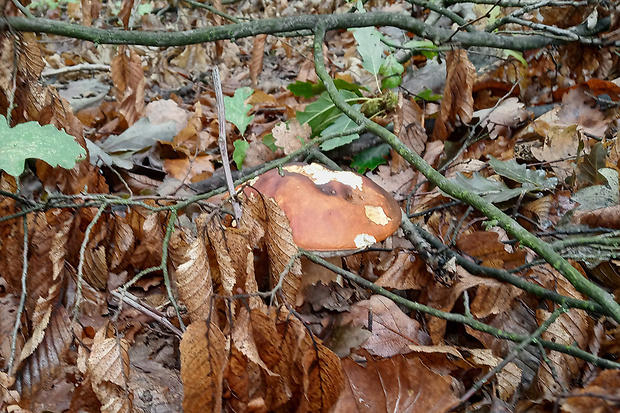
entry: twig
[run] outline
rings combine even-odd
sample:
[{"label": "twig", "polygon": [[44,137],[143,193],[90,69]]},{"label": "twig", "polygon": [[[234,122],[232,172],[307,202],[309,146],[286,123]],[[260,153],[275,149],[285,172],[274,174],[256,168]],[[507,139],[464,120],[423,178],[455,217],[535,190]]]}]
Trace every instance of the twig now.
[{"label": "twig", "polygon": [[219,71],[217,67],[213,67],[212,76],[215,91],[218,114],[219,132],[219,136],[218,143],[222,160],[226,182],[230,198],[232,201],[233,209],[236,221],[238,225],[241,221],[242,211],[239,203],[236,199],[235,188],[232,178],[227,147],[225,109]]},{"label": "twig", "polygon": [[98,64],[82,63],[80,64],[74,65],[56,69],[45,69],[41,74],[42,77],[49,77],[72,72],[79,71],[110,71],[110,66],[105,64]]},{"label": "twig", "polygon": [[120,293],[116,291],[112,291],[111,294],[118,299],[128,304],[134,308],[153,318],[155,320],[170,330],[174,333],[179,337],[182,337],[183,332],[175,326],[166,318],[159,314],[155,311],[147,306],[139,302],[137,297],[126,291]]},{"label": "twig", "polygon": [[15,359],[17,335],[21,324],[21,320],[24,309],[27,296],[27,286],[26,281],[28,269],[28,235],[27,216],[23,215],[23,230],[24,234],[23,239],[22,270],[20,303],[16,315],[15,325],[11,335],[11,351],[7,370],[10,375],[14,375],[13,368],[13,364]]}]

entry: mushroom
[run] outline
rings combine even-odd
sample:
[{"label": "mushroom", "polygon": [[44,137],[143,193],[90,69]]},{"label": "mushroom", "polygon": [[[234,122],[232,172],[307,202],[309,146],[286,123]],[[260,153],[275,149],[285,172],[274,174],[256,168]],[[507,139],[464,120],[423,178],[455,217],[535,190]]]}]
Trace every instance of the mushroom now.
[{"label": "mushroom", "polygon": [[401,222],[401,211],[399,205],[391,195],[368,178],[353,172],[330,170],[319,164],[303,164],[295,163],[282,166],[282,176],[276,168],[255,178],[244,191],[247,196],[254,196],[257,191],[263,196],[275,199],[289,220],[293,238],[298,247],[327,256],[341,255],[365,249],[372,245],[385,239],[395,232]]}]

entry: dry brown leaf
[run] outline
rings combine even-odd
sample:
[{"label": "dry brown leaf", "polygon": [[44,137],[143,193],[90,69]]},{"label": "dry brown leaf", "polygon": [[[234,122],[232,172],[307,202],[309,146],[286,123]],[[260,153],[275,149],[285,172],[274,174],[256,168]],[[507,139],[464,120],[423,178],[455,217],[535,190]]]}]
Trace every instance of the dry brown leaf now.
[{"label": "dry brown leaf", "polygon": [[[500,399],[508,402],[521,383],[522,371],[515,363],[510,362],[501,369],[495,376],[497,379],[497,389]],[[483,367],[484,371],[487,372],[495,368],[498,364],[502,362],[502,358],[495,356],[491,349],[468,349],[469,356],[467,359],[474,366],[479,367]]]},{"label": "dry brown leaf", "polygon": [[111,238],[108,244],[111,248],[108,248],[108,259],[110,270],[120,274],[129,264],[129,257],[133,254],[135,242],[134,232],[127,221],[128,216],[122,216],[118,214],[114,214],[111,226],[113,228]]},{"label": "dry brown leaf", "polygon": [[[399,92],[398,103],[395,109],[394,120],[394,133],[409,148],[421,156],[423,156],[428,136],[424,127],[424,112],[412,98],[404,98],[403,94]],[[391,172],[395,174],[403,171],[411,169],[410,165],[399,155],[392,150],[392,157]]]},{"label": "dry brown leaf", "polygon": [[502,101],[497,107],[479,110],[474,113],[473,116],[483,119],[479,126],[489,132],[490,139],[495,139],[500,136],[504,136],[510,138],[512,135],[511,129],[516,127],[528,117],[528,112],[524,109],[525,105],[519,101],[515,96]]},{"label": "dry brown leaf", "polygon": [[611,412],[616,410],[618,406],[617,398],[620,398],[620,371],[616,370],[603,370],[593,381],[583,388],[572,391],[570,395],[562,399],[561,404],[562,412],[569,413],[594,412]]},{"label": "dry brown leaf", "polygon": [[213,285],[207,253],[203,238],[199,236],[193,241],[187,231],[176,230],[173,234],[169,246],[171,263],[175,269],[174,273],[179,295],[187,308],[188,314],[192,321],[204,321],[209,318],[212,304]]},{"label": "dry brown leaf", "polygon": [[374,284],[386,288],[391,288],[401,290],[420,290],[427,284],[432,277],[423,261],[408,252],[399,251],[396,260],[380,277]]},{"label": "dry brown leaf", "polygon": [[183,408],[186,413],[221,412],[224,369],[228,361],[227,339],[215,324],[202,321],[198,321],[189,325],[184,334],[180,345],[181,361],[181,376],[184,386],[184,393]]},{"label": "dry brown leaf", "polygon": [[91,286],[100,290],[104,290],[107,286],[108,274],[108,267],[104,245],[100,245],[93,249],[88,249],[85,251],[83,273],[84,280],[91,285]]},{"label": "dry brown leaf", "polygon": [[407,357],[398,355],[388,359],[375,360],[370,356],[366,357],[367,362],[364,367],[347,358],[341,362],[346,375],[346,384],[345,389],[333,411],[346,412],[401,412],[424,413],[449,411],[448,408],[458,402],[457,394],[452,388],[452,379],[449,375],[443,376],[432,371],[417,357]]},{"label": "dry brown leaf", "polygon": [[[372,335],[361,345],[372,354],[384,357],[391,357],[398,354],[405,354],[410,352],[409,345],[430,345],[430,338],[422,329],[419,322],[404,314],[394,302],[383,296],[373,295],[369,300],[361,301],[354,304],[348,314],[344,314],[341,321],[342,324],[350,324],[354,326],[367,326]],[[373,325],[368,325],[371,320]]]},{"label": "dry brown leaf", "polygon": [[[137,208],[132,208],[127,215],[127,221],[132,227],[136,242],[134,251],[129,257],[129,263],[135,268],[147,268],[161,264],[162,245],[164,234],[164,229],[167,223],[165,213],[161,212],[157,213],[152,213],[143,209]],[[148,242],[143,242],[140,240],[148,240]]]},{"label": "dry brown leaf", "polygon": [[73,334],[71,330],[71,323],[64,307],[60,306],[52,314],[42,340],[35,350],[25,361],[17,374],[16,388],[20,391],[22,399],[30,400],[34,398],[45,399],[47,391],[51,389],[56,379],[62,375],[63,362],[73,342]]},{"label": "dry brown leaf", "polygon": [[262,71],[263,67],[263,61],[265,42],[268,34],[260,34],[255,36],[254,43],[252,50],[251,58],[249,63],[250,71],[250,75],[252,83],[252,88],[257,88],[258,84],[258,77]]},{"label": "dry brown leaf", "polygon": [[125,339],[113,336],[108,337],[105,325],[96,333],[87,363],[87,372],[92,383],[93,390],[102,406],[102,412],[109,413],[132,412],[133,396],[127,385],[130,368],[128,352],[129,344]]},{"label": "dry brown leaf", "polygon": [[274,137],[276,146],[281,147],[286,155],[287,155],[301,148],[309,139],[312,133],[311,128],[308,123],[300,124],[296,117],[287,123],[281,122],[272,129],[273,138]]},{"label": "dry brown leaf", "polygon": [[618,205],[602,208],[589,211],[576,211],[571,220],[573,223],[585,225],[592,227],[604,227],[614,229],[620,229],[620,206]]},{"label": "dry brown leaf", "polygon": [[[541,363],[538,374],[538,389],[542,397],[547,400],[554,400],[566,388],[570,388],[575,379],[581,376],[585,361],[570,355],[549,350],[548,358],[555,367],[555,372],[551,371],[548,363]],[[563,314],[542,334],[542,338],[563,345],[575,345],[580,348],[586,350],[593,331],[593,322],[591,317],[582,310],[571,309],[568,313]],[[537,310],[537,317],[540,325],[550,316],[549,312],[542,310]]]},{"label": "dry brown leaf", "polygon": [[446,141],[459,122],[466,125],[472,118],[473,114],[473,98],[472,91],[476,75],[474,65],[469,61],[466,50],[460,49],[448,53],[446,58],[447,70],[447,77],[443,97],[433,132],[432,140]]},{"label": "dry brown leaf", "polygon": [[112,80],[116,90],[116,98],[120,105],[119,111],[125,118],[129,126],[133,125],[137,120],[144,116],[145,112],[145,79],[140,56],[134,51],[127,46],[123,45],[119,47],[116,55],[110,63]]},{"label": "dry brown leaf", "polygon": [[476,231],[461,235],[457,241],[457,245],[462,252],[481,261],[483,266],[510,270],[525,264],[526,250],[514,247],[499,242],[499,233],[488,231]]},{"label": "dry brown leaf", "polygon": [[336,404],[344,387],[344,376],[341,365],[340,359],[324,345],[318,343],[305,351],[302,360],[303,382],[304,393],[301,401],[300,412],[330,412],[332,407]]}]

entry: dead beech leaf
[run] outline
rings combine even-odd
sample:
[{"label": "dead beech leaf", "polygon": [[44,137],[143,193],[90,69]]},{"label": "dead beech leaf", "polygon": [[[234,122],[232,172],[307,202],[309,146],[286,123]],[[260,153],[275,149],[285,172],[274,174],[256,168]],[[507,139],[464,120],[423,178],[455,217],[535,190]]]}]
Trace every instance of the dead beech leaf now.
[{"label": "dead beech leaf", "polygon": [[367,355],[365,366],[361,366],[348,358],[341,360],[346,377],[346,387],[333,411],[360,412],[400,412],[421,413],[442,412],[449,411],[449,407],[458,403],[458,396],[452,388],[452,378],[447,375],[443,376],[434,372],[425,365],[417,356],[411,357],[397,355],[388,359],[376,360]]},{"label": "dead beech leaf", "polygon": [[[538,373],[538,389],[542,397],[547,400],[555,400],[558,394],[562,393],[564,388],[570,388],[575,379],[581,376],[585,364],[584,360],[560,352],[549,351],[548,358],[555,367],[555,372],[551,371],[548,363],[541,363]],[[560,315],[547,331],[542,334],[543,339],[564,345],[575,345],[580,348],[586,350],[593,331],[593,320],[587,313],[581,310],[572,309],[567,313]],[[550,312],[540,309],[536,311],[539,325],[550,316]]]},{"label": "dead beech leaf", "polygon": [[[399,92],[398,102],[395,109],[394,120],[394,134],[399,137],[404,144],[419,155],[423,156],[428,136],[424,127],[424,112],[412,98],[404,98],[402,92]],[[395,174],[404,170],[411,169],[410,165],[399,155],[392,151],[392,161],[391,172]]]},{"label": "dead beech leaf", "polygon": [[172,264],[175,268],[175,279],[180,297],[187,308],[189,316],[192,321],[204,321],[208,319],[211,311],[211,302],[213,291],[213,284],[206,247],[202,237],[191,240],[188,233],[176,230],[173,234],[170,241],[169,247]]},{"label": "dead beech leaf", "polygon": [[109,261],[110,271],[118,273],[122,272],[129,264],[128,259],[133,253],[135,241],[133,230],[127,221],[128,216],[122,216],[118,214],[113,214],[113,224],[112,239],[110,242],[111,247],[108,251],[109,256],[108,261]]},{"label": "dead beech leaf", "polygon": [[215,324],[202,321],[198,321],[190,324],[184,333],[180,344],[181,362],[181,376],[184,387],[183,409],[186,413],[221,412],[224,369],[228,361],[227,340],[220,330]]},{"label": "dead beech leaf", "polygon": [[108,275],[109,274],[105,248],[102,244],[92,249],[88,249],[85,251],[84,262],[84,271],[83,276],[85,281],[93,287],[104,291],[107,285]]},{"label": "dead beech leaf", "polygon": [[433,133],[432,139],[444,141],[448,138],[457,125],[457,120],[466,125],[472,118],[473,114],[473,86],[476,76],[474,65],[469,61],[466,50],[460,49],[448,53],[446,58],[447,70],[447,74],[443,97]]},{"label": "dead beech leaf", "polygon": [[574,391],[561,401],[561,408],[563,412],[569,413],[592,412],[611,412],[618,408],[617,400],[620,395],[620,370],[602,370],[599,375],[590,383],[585,387]]},{"label": "dead beech leaf", "polygon": [[306,350],[303,355],[301,368],[303,375],[303,396],[301,400],[299,411],[312,412],[330,412],[332,407],[336,404],[344,387],[344,376],[341,365],[340,359],[324,345],[317,343],[314,346]]},{"label": "dead beech leaf", "polygon": [[[391,357],[398,354],[405,354],[411,352],[409,345],[430,345],[430,337],[423,331],[419,322],[405,315],[394,302],[383,296],[373,295],[369,300],[361,301],[354,304],[348,314],[344,314],[342,318],[342,324],[350,324],[356,326],[367,326],[372,335],[361,345],[372,354],[384,357]],[[368,325],[371,318],[372,326]]]},{"label": "dead beech leaf", "polygon": [[392,288],[402,290],[410,290],[408,289],[418,290],[422,289],[429,279],[429,275],[426,266],[422,260],[405,251],[399,251],[396,260],[380,277],[374,284],[386,288]]},{"label": "dead beech leaf", "polygon": [[274,137],[276,146],[281,147],[286,155],[287,155],[299,149],[307,142],[311,135],[311,128],[308,123],[300,124],[296,117],[287,123],[281,122],[272,129],[273,138]]},{"label": "dead beech leaf", "polygon": [[130,369],[128,350],[130,345],[125,339],[117,337],[107,337],[106,327],[104,326],[96,333],[87,363],[87,372],[92,383],[93,390],[102,406],[102,412],[111,413],[132,412],[133,397],[127,385]]},{"label": "dead beech leaf", "polygon": [[504,136],[508,138],[512,137],[511,129],[516,127],[528,117],[528,112],[524,109],[525,105],[519,101],[515,96],[502,101],[497,107],[493,108],[478,110],[472,116],[484,119],[479,126],[488,130],[490,139],[495,139],[500,136]]},{"label": "dead beech leaf", "polygon": [[[511,362],[495,375],[497,379],[497,389],[500,399],[508,402],[516,390],[521,384],[522,371],[515,363]],[[474,366],[483,368],[485,372],[493,369],[502,362],[502,358],[495,356],[492,350],[488,349],[468,349],[469,357],[466,359]]]},{"label": "dead beech leaf", "polygon": [[481,265],[494,268],[513,269],[525,264],[525,250],[513,247],[499,242],[499,233],[488,231],[476,231],[464,234],[460,236],[457,242],[457,246],[466,254],[483,262]]},{"label": "dead beech leaf", "polygon": [[67,354],[73,342],[73,334],[71,330],[71,323],[65,308],[61,306],[55,309],[45,330],[43,338],[32,354],[28,357],[22,365],[17,373],[17,383],[16,387],[21,389],[21,398],[29,400],[37,396],[45,396],[45,391],[41,392],[42,389],[50,389],[54,382],[62,373],[63,361]]},{"label": "dead beech leaf", "polygon": [[576,211],[571,220],[573,223],[585,225],[592,227],[602,227],[614,229],[620,229],[620,208],[619,204],[614,206],[601,208],[589,211]]},{"label": "dead beech leaf", "polygon": [[265,42],[268,34],[260,34],[255,36],[254,43],[252,51],[251,59],[249,63],[250,71],[250,75],[252,83],[252,87],[255,88],[258,86],[258,77],[262,71],[263,67],[263,61]]},{"label": "dead beech leaf", "polygon": [[145,112],[145,79],[140,56],[134,51],[127,46],[121,44],[116,55],[112,60],[110,64],[112,80],[116,90],[116,98],[120,105],[119,111],[125,118],[129,126],[133,125],[137,120],[144,116]]}]

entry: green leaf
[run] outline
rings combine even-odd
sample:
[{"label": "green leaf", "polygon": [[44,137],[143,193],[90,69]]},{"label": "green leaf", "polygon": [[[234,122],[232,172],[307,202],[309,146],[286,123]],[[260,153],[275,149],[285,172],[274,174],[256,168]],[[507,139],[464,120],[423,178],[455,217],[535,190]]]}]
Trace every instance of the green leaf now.
[{"label": "green leaf", "polygon": [[66,169],[72,169],[78,161],[85,159],[86,151],[76,142],[74,137],[49,125],[42,126],[34,121],[22,123],[10,129],[4,116],[0,115],[0,169],[13,176],[17,177],[24,171],[26,159],[33,158],[43,160],[53,167],[60,166]]},{"label": "green leaf", "polygon": [[584,188],[580,190],[570,198],[580,204],[579,210],[584,211],[588,211],[600,208],[618,205],[619,201],[619,186],[620,188],[618,172],[609,168],[603,168],[598,171],[607,179],[607,185],[597,185]]},{"label": "green leaf", "polygon": [[272,132],[268,134],[264,135],[262,139],[264,144],[270,149],[275,153],[278,149],[277,145],[275,145],[275,137],[274,139]]},{"label": "green leaf", "polygon": [[240,170],[242,169],[242,165],[247,153],[249,147],[249,143],[243,139],[240,139],[233,142],[234,149],[233,156],[233,160],[237,166],[237,169]]},{"label": "green leaf", "polygon": [[[438,51],[432,51],[438,49],[438,48],[432,41],[428,40],[413,40],[405,43],[403,47],[417,52],[430,59],[438,55]],[[425,50],[418,50],[423,49]],[[434,50],[427,50],[432,49]]]},{"label": "green leaf", "polygon": [[317,84],[307,81],[308,82],[295,81],[297,82],[288,85],[287,88],[290,91],[296,96],[301,96],[305,98],[310,98],[324,91],[325,91],[325,85],[321,82]]},{"label": "green leaf", "polygon": [[350,166],[356,169],[359,174],[363,173],[369,170],[373,170],[381,164],[386,164],[390,151],[390,146],[387,144],[382,144],[377,146],[367,149],[357,154],[353,159]]},{"label": "green leaf", "polygon": [[248,116],[247,113],[252,108],[251,105],[244,103],[254,92],[252,88],[248,87],[244,87],[236,90],[234,96],[232,97],[225,96],[224,99],[226,116],[225,116],[226,120],[234,124],[238,129],[242,136],[245,132],[247,127],[251,122],[255,116]]},{"label": "green leaf", "polygon": [[[334,104],[331,100],[328,93],[324,92],[320,96],[318,100],[307,106],[303,112],[296,112],[300,124],[308,123],[310,125],[315,136],[322,132],[325,128],[335,121],[342,113]],[[344,90],[339,92],[346,101],[354,101],[358,100],[358,96],[352,92]]]},{"label": "green leaf", "polygon": [[363,28],[353,29],[353,34],[358,44],[357,50],[362,58],[362,65],[365,69],[376,77],[379,73],[380,68],[384,60],[384,52],[388,49],[381,41],[381,34],[375,27],[365,27]]},{"label": "green leaf", "polygon": [[[321,132],[321,136],[325,136],[336,133],[344,133],[350,130],[357,128],[358,126],[355,122],[350,119],[344,112],[336,121]],[[355,133],[355,134],[344,135],[324,142],[319,146],[323,151],[328,151],[347,144],[350,143],[359,138],[359,134]],[[362,106],[358,104],[353,106],[357,111]]]},{"label": "green leaf", "polygon": [[[301,96],[306,98],[310,98],[324,92],[326,89],[322,82],[317,83],[296,81],[295,83],[291,84],[287,87],[295,96]],[[338,90],[347,90],[355,92],[358,96],[362,96],[360,90],[368,90],[365,88],[356,84],[348,82],[342,79],[334,79],[333,82]]]},{"label": "green leaf", "polygon": [[511,56],[518,60],[520,62],[526,67],[528,67],[528,64],[524,57],[522,52],[517,51],[513,50],[505,49],[503,50],[503,54],[506,58]]},{"label": "green leaf", "polygon": [[416,100],[417,99],[423,100],[429,102],[433,102],[441,100],[443,96],[442,95],[434,94],[431,89],[426,89],[415,96]]},{"label": "green leaf", "polygon": [[550,190],[555,188],[558,184],[558,180],[556,177],[546,178],[546,172],[543,170],[539,170],[527,169],[525,165],[520,165],[513,159],[506,161],[501,161],[491,156],[490,157],[489,164],[498,174],[521,184],[531,184],[538,190]]},{"label": "green leaf", "polygon": [[382,81],[382,89],[389,89],[394,88],[399,86],[402,80],[402,76],[401,75],[404,71],[404,66],[398,62],[397,58],[393,55],[389,55],[384,61],[380,69],[380,74],[385,77]]}]

